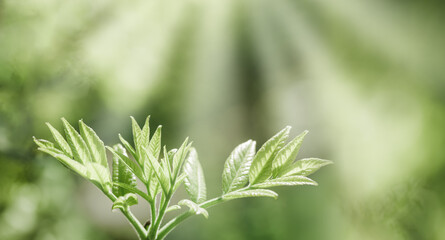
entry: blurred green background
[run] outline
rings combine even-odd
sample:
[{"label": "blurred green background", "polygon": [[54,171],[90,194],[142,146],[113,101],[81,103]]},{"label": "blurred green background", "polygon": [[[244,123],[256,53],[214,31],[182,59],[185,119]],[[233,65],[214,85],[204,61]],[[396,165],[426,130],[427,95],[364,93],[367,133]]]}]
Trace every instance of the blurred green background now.
[{"label": "blurred green background", "polygon": [[[276,239],[356,240],[445,239],[445,37],[443,1],[355,0],[214,0],[112,1],[0,0],[0,240],[44,240],[137,239],[121,214],[111,212],[111,203],[91,184],[73,174],[55,160],[36,152],[31,136],[50,139],[50,134],[44,123],[49,122],[60,128],[60,118],[64,117],[74,124],[79,118],[91,125],[108,146],[118,142],[117,134],[121,133],[128,139],[131,135],[129,115],[141,121],[150,114],[152,126],[163,124],[163,140],[170,148],[177,147],[189,135],[199,153],[206,177],[210,197],[220,194],[223,162],[236,145],[250,138],[262,143],[285,125],[293,126],[293,137],[306,129],[310,130],[298,158],[313,156],[333,160],[335,164],[324,168],[313,177],[320,183],[319,187],[278,188],[279,200],[263,199],[238,200],[211,209],[209,221],[199,217],[192,218],[170,235],[168,239],[213,239],[217,240]],[[147,209],[136,207],[136,216],[147,219]]]}]

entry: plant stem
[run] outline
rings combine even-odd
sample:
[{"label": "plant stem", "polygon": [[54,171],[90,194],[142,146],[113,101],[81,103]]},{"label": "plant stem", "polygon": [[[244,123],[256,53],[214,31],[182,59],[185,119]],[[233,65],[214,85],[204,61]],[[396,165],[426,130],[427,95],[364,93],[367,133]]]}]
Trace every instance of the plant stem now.
[{"label": "plant stem", "polygon": [[[122,209],[120,209],[123,214],[124,215],[135,230],[137,233],[140,240],[145,240],[147,236],[147,232],[144,227],[140,222],[132,213],[129,207],[127,206],[126,208]],[[114,202],[117,198],[113,193],[104,191],[105,195],[112,201]]]},{"label": "plant stem", "polygon": [[161,203],[157,216],[148,234],[148,239],[151,240],[155,240],[157,239],[157,235],[159,228],[160,225],[165,214],[165,212],[169,204],[170,200],[172,196],[172,193],[167,193],[167,194]]},{"label": "plant stem", "polygon": [[140,240],[145,240],[147,235],[147,232],[144,227],[139,221],[132,213],[129,208],[128,206],[125,210],[123,209],[121,209],[121,211],[133,227],[136,231],[138,235]]},{"label": "plant stem", "polygon": [[[158,237],[156,240],[160,240],[164,239],[167,234],[171,231],[180,223],[185,220],[189,217],[195,215],[192,211],[187,211],[176,217],[171,220],[162,227],[159,232]],[[221,195],[220,197],[214,198],[200,204],[198,205],[203,208],[208,208],[220,203],[224,202],[226,200],[224,200]]]}]

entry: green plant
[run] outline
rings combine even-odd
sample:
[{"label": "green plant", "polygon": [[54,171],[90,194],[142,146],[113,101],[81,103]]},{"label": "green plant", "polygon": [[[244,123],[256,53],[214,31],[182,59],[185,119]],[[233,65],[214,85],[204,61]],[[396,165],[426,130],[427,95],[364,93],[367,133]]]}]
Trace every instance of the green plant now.
[{"label": "green plant", "polygon": [[[106,146],[93,130],[80,120],[78,133],[63,117],[62,119],[65,137],[47,122],[47,124],[54,138],[55,143],[46,140],[33,138],[39,150],[54,157],[67,167],[93,183],[113,202],[112,209],[119,209],[125,216],[136,231],[140,240],[161,240],[180,223],[192,215],[202,215],[208,217],[207,208],[229,200],[248,197],[268,197],[277,198],[277,193],[266,188],[278,186],[311,185],[318,184],[307,176],[322,167],[332,162],[326,160],[311,158],[294,161],[307,131],[302,133],[285,145],[291,127],[286,127],[271,138],[256,152],[255,147],[255,141],[249,140],[237,146],[226,160],[222,180],[222,195],[218,197],[207,200],[204,176],[196,151],[187,138],[178,149],[167,150],[165,146],[161,147],[161,125],[156,130],[150,139],[149,118],[146,119],[145,125],[141,128],[132,117],[133,146],[119,135],[121,143],[112,147]],[[150,219],[144,226],[132,213],[129,207],[138,203],[138,195],[147,201],[151,210]],[[170,201],[174,193],[183,182],[190,199],[180,200],[176,205],[170,205]],[[181,205],[190,208],[160,227],[164,216],[167,212],[181,209]],[[110,173],[105,149],[109,150],[113,155],[111,176]],[[138,178],[144,186],[144,191],[135,186]]]}]

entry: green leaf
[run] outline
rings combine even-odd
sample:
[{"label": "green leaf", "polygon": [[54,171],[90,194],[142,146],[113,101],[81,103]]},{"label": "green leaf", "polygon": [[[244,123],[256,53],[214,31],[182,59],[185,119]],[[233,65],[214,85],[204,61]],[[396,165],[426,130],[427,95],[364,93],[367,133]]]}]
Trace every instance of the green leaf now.
[{"label": "green leaf", "polygon": [[178,177],[179,173],[180,170],[186,157],[188,151],[191,145],[187,145],[188,143],[188,139],[187,137],[181,146],[174,154],[172,159],[173,179],[175,179]]},{"label": "green leaf", "polygon": [[89,127],[81,120],[79,121],[80,131],[80,132],[88,148],[91,155],[93,161],[100,164],[106,168],[108,168],[108,164],[106,156],[105,147],[103,142],[97,135],[94,131],[94,130]]},{"label": "green leaf", "polygon": [[195,149],[191,148],[187,159],[185,162],[183,170],[186,175],[184,182],[185,188],[190,197],[193,202],[198,203],[203,203],[206,199],[206,188],[204,176],[202,168],[200,162],[199,162],[197,153]]},{"label": "green leaf", "polygon": [[142,150],[146,147],[145,143],[147,143],[148,145],[149,140],[149,136],[145,136],[146,132],[143,133],[142,129],[141,129],[136,120],[132,117],[131,116],[132,126],[133,139],[135,147],[135,152],[137,157],[135,158],[139,165],[142,167],[144,166],[144,156]]},{"label": "green leaf", "polygon": [[129,206],[136,205],[138,203],[138,199],[136,195],[132,193],[129,193],[124,196],[127,204]]},{"label": "green leaf", "polygon": [[125,199],[122,197],[117,198],[115,201],[114,201],[112,206],[112,210],[119,209],[124,210],[126,208]]},{"label": "green leaf", "polygon": [[182,208],[178,205],[173,205],[169,207],[168,207],[165,212],[166,213],[177,210],[179,210]]},{"label": "green leaf", "polygon": [[59,147],[69,158],[73,158],[73,154],[69,145],[64,138],[51,124],[47,122],[46,124],[50,130],[52,134],[54,139]]},{"label": "green leaf", "polygon": [[142,162],[143,156],[143,154],[142,149],[146,149],[148,147],[150,134],[149,124],[149,120],[150,116],[148,116],[142,129],[141,129],[136,120],[132,117],[131,116],[132,124],[132,128],[135,147],[136,153],[138,156],[137,160],[142,167],[145,164]]},{"label": "green leaf", "polygon": [[255,190],[236,191],[228,193],[222,196],[224,200],[228,200],[241,198],[252,197],[271,197],[277,200],[278,194],[270,190],[264,189],[253,189]]},{"label": "green leaf", "polygon": [[162,126],[158,126],[158,127],[156,130],[149,143],[148,149],[156,159],[158,159],[161,151],[161,134]]},{"label": "green leaf", "polygon": [[170,187],[170,180],[166,174],[166,170],[163,168],[161,166],[157,159],[154,158],[151,153],[146,150],[148,149],[142,149],[144,153],[148,160],[149,161],[145,162],[144,168],[145,172],[148,172],[150,168],[151,170],[154,174],[158,180],[161,187],[163,191],[166,195],[169,193]]},{"label": "green leaf", "polygon": [[150,140],[150,129],[149,122],[150,116],[147,116],[146,120],[141,132],[140,146],[144,148],[147,148],[149,144]]},{"label": "green leaf", "polygon": [[127,193],[133,193],[137,194],[148,201],[149,202],[153,201],[152,200],[150,196],[145,193],[134,186],[118,182],[113,182],[113,189],[114,187],[114,186],[118,186],[127,190]]},{"label": "green leaf", "polygon": [[260,188],[268,188],[278,186],[286,186],[307,185],[313,185],[315,186],[319,185],[313,180],[309,178],[302,176],[286,176],[288,177],[283,177],[275,179],[268,180],[262,183],[256,184],[251,187]]},{"label": "green leaf", "polygon": [[272,166],[273,176],[281,176],[284,171],[290,166],[295,159],[298,154],[300,148],[304,138],[308,131],[306,130],[291,141],[284,147],[278,152],[275,158],[272,163]]},{"label": "green leaf", "polygon": [[175,192],[183,182],[184,182],[187,175],[183,173],[183,174],[180,175],[177,179],[173,188],[173,192]]},{"label": "green leaf", "polygon": [[199,205],[194,202],[191,201],[187,199],[183,199],[185,200],[182,200],[177,204],[189,207],[191,212],[192,212],[197,215],[202,215],[206,218],[208,218],[208,213],[205,209],[200,207]]},{"label": "green leaf", "polygon": [[148,181],[141,168],[138,164],[134,162],[129,158],[125,155],[115,151],[110,147],[106,146],[106,147],[114,156],[119,158],[128,168],[132,173],[144,183],[148,183],[146,182]]},{"label": "green leaf", "polygon": [[112,209],[113,210],[118,208],[124,210],[128,207],[134,205],[136,205],[138,202],[137,196],[136,195],[132,193],[128,193],[128,194],[119,197],[113,202]]},{"label": "green leaf", "polygon": [[85,178],[87,178],[87,168],[79,162],[72,159],[67,156],[61,151],[57,149],[53,148],[45,148],[39,147],[38,150],[46,153],[52,156],[61,162],[61,163]]},{"label": "green leaf", "polygon": [[110,178],[110,174],[108,168],[107,168],[102,165],[98,163],[92,162],[88,162],[86,166],[88,170],[87,175],[88,179],[101,189],[107,192],[111,191],[111,186],[112,186]]},{"label": "green leaf", "polygon": [[318,158],[307,158],[296,161],[283,173],[283,176],[298,175],[307,176],[315,172],[322,167],[333,163],[332,161],[320,159]]},{"label": "green leaf", "polygon": [[147,176],[151,176],[149,178],[149,186],[148,188],[149,194],[154,200],[156,196],[160,191],[160,185],[158,180],[153,170],[151,168],[148,172],[147,170]]},{"label": "green leaf", "polygon": [[137,157],[136,153],[134,149],[121,135],[122,134],[119,134],[119,138],[121,142],[126,149],[133,157],[134,158],[136,159]]},{"label": "green leaf", "polygon": [[262,182],[268,179],[272,174],[272,161],[276,153],[284,143],[288,136],[289,136],[290,126],[287,126],[270,139],[265,143],[263,145],[259,150],[253,159],[249,174],[249,181],[251,185]]},{"label": "green leaf", "polygon": [[[132,187],[136,187],[136,176],[119,157],[115,155],[113,155],[113,177],[112,175],[113,182],[126,184]],[[122,196],[129,192],[128,191],[128,190],[119,186],[120,185],[113,185],[113,192],[117,197]],[[126,152],[122,145],[118,144],[116,144],[113,148],[115,152],[117,152],[122,155],[127,156]]]},{"label": "green leaf", "polygon": [[165,155],[166,150],[166,146],[164,146],[164,159],[165,157],[166,156],[168,156],[168,160],[170,164],[170,166],[173,166],[173,160],[175,153],[179,150],[175,148],[168,151],[167,154],[168,155]]},{"label": "green leaf", "polygon": [[237,146],[232,152],[228,158],[225,163],[222,179],[223,193],[230,192],[239,189],[243,187],[248,183],[249,175],[249,171],[253,158],[255,154],[255,150],[256,142],[251,140],[248,141]]},{"label": "green leaf", "polygon": [[171,181],[173,182],[172,175],[173,175],[172,171],[172,163],[173,155],[169,152],[167,152],[167,148],[164,144],[163,151],[163,159],[162,157],[161,162],[168,171],[168,175]]},{"label": "green leaf", "polygon": [[85,142],[77,131],[70,125],[66,119],[62,118],[64,128],[67,141],[72,151],[74,159],[84,164],[91,162],[91,157],[87,146]]},{"label": "green leaf", "polygon": [[55,144],[51,142],[43,139],[38,139],[33,136],[33,140],[39,147],[44,148],[49,148],[56,149]]},{"label": "green leaf", "polygon": [[142,136],[142,131],[136,120],[135,121],[134,117],[130,116],[132,123],[132,129],[133,139],[135,146],[136,151],[141,142]]}]

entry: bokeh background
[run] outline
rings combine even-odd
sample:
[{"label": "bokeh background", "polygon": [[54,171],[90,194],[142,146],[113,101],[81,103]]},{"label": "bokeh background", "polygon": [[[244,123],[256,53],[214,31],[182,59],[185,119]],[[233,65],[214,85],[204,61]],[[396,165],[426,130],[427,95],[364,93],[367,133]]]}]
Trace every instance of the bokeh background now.
[{"label": "bokeh background", "polygon": [[[80,118],[94,128],[107,145],[118,143],[117,133],[121,133],[128,139],[131,135],[129,116],[133,116],[141,122],[150,114],[152,126],[163,124],[163,142],[173,149],[189,135],[198,151],[206,175],[209,197],[220,194],[223,163],[235,145],[251,138],[262,143],[285,125],[293,126],[292,137],[306,129],[310,130],[298,158],[313,156],[333,160],[335,164],[324,168],[313,176],[321,185],[317,187],[278,188],[279,199],[247,199],[234,201],[211,209],[209,221],[199,217],[190,218],[167,239],[262,240],[305,239],[354,240],[445,239],[445,37],[443,1],[355,0],[194,0],[132,1],[84,0],[68,1],[46,0],[0,0],[0,240],[66,240],[137,239],[121,214],[111,212],[111,205],[92,184],[74,175],[55,160],[37,152],[31,137],[50,138],[45,122],[61,127],[60,118],[64,117],[74,124]],[[146,208],[135,208],[138,218],[148,218]]]}]

